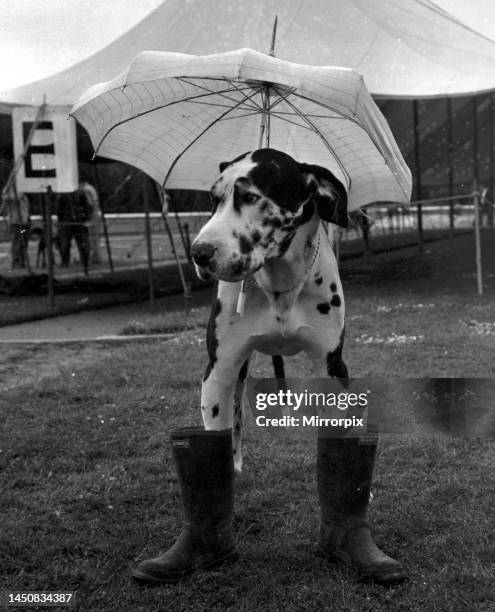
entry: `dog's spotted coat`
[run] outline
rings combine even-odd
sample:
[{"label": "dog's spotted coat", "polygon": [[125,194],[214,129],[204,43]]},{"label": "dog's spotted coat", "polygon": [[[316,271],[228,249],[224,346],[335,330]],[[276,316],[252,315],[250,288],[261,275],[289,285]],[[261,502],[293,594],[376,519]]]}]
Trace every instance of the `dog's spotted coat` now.
[{"label": "dog's spotted coat", "polygon": [[[207,332],[208,364],[203,378],[201,408],[205,428],[212,431],[233,427],[234,457],[235,468],[240,471],[242,464],[241,452],[242,402],[250,355],[254,350],[271,355],[293,355],[304,350],[311,360],[316,377],[335,376],[347,378],[347,369],[342,359],[344,332],[344,300],[336,260],[321,220],[347,226],[347,196],[344,186],[327,170],[318,166],[299,163],[284,153],[271,149],[261,149],[220,165],[220,175],[210,191],[214,213],[193,242],[192,251],[197,274],[204,279],[214,277],[219,280],[218,293],[212,309]],[[244,316],[237,315],[236,308],[242,279],[252,279],[246,286],[246,307]]]}]

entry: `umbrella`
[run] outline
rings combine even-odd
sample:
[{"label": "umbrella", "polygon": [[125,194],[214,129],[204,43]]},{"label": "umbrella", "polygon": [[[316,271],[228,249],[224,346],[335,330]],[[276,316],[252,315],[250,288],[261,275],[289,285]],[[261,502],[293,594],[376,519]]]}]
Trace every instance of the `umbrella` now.
[{"label": "umbrella", "polygon": [[74,106],[71,113],[89,132],[96,154],[131,164],[146,172],[163,187],[208,190],[217,175],[219,162],[232,159],[246,152],[266,146],[283,151],[298,161],[327,167],[347,187],[350,211],[377,201],[408,203],[411,189],[411,176],[386,122],[370,95],[360,74],[351,69],[297,64],[248,49],[241,49],[225,53],[198,55],[164,52],[144,52],[139,54],[126,70],[111,81],[89,88]]}]

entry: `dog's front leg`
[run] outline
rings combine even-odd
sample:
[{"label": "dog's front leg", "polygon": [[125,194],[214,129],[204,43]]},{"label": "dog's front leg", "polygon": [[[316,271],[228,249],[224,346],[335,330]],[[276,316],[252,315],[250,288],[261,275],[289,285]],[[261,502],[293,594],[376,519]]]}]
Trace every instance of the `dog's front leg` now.
[{"label": "dog's front leg", "polygon": [[[378,438],[376,426],[372,429],[370,421],[365,439],[344,428],[334,431],[329,436],[325,427],[319,428],[317,442],[317,475],[318,493],[321,510],[319,551],[331,561],[338,560],[351,567],[365,580],[385,584],[401,581],[407,577],[407,571],[402,564],[384,553],[375,543],[370,532],[370,526],[366,519],[371,490]],[[330,350],[321,348],[311,356],[316,377],[323,378],[327,376],[340,378],[343,386],[347,386],[349,376],[347,368],[342,358],[343,330],[338,345]],[[346,413],[349,417],[355,415]]]},{"label": "dog's front leg", "polygon": [[318,378],[335,377],[346,380],[349,376],[347,367],[343,360],[342,355],[343,341],[344,331],[342,330],[338,344],[336,346],[334,341],[330,341],[326,344],[318,347],[314,347],[313,350],[307,352],[308,356],[312,361],[314,376]]},{"label": "dog's front leg", "polygon": [[240,443],[242,420],[242,401],[248,365],[248,359],[252,350],[248,344],[246,331],[238,329],[239,318],[235,311],[235,301],[231,294],[231,287],[220,287],[219,295],[213,304],[207,330],[207,346],[209,361],[203,379],[201,398],[201,410],[205,429],[212,430],[233,429],[233,442],[234,464],[236,471],[240,471],[242,462]]},{"label": "dog's front leg", "polygon": [[234,395],[237,379],[236,372],[232,371],[231,364],[218,360],[211,371],[205,375],[202,386],[201,397],[201,409],[203,421],[206,430],[216,430],[231,429],[233,424],[233,417]]},{"label": "dog's front leg", "polygon": [[[205,430],[216,430],[233,429],[233,437],[234,468],[237,472],[241,472],[242,460],[240,439],[241,431],[242,413],[241,401],[243,393],[245,374],[247,366],[237,370],[230,359],[219,357],[213,367],[208,366],[202,386],[201,399],[201,409]],[[235,417],[235,428],[232,426]]]},{"label": "dog's front leg", "polygon": [[248,371],[249,360],[246,360],[239,373],[236,385],[234,397],[234,408],[233,441],[234,467],[237,472],[242,472],[242,430],[244,422],[244,404],[246,400],[245,396],[246,386],[246,379]]}]

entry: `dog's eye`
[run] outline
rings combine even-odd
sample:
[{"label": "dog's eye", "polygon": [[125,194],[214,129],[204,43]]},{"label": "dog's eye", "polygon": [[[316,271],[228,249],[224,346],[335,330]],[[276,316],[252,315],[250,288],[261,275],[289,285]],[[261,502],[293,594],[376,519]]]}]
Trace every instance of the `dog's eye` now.
[{"label": "dog's eye", "polygon": [[254,193],[250,192],[246,192],[242,197],[243,201],[247,203],[253,203],[259,200],[260,196]]}]

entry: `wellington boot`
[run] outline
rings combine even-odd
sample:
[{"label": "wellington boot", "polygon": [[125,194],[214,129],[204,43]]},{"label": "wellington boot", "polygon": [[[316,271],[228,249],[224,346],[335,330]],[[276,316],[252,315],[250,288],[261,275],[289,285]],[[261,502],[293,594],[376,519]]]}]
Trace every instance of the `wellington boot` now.
[{"label": "wellington boot", "polygon": [[171,436],[173,453],[179,477],[184,509],[184,519],[182,531],[175,543],[170,549],[154,558],[142,561],[133,572],[133,577],[145,582],[161,582],[174,581],[200,568],[211,567],[236,556],[232,531],[233,511],[233,487],[234,477],[231,430],[215,431],[206,431],[202,428],[189,427],[174,431]]},{"label": "wellington boot", "polygon": [[322,515],[320,530],[319,551],[328,559],[342,562],[356,570],[361,579],[386,584],[407,579],[407,572],[402,564],[383,553],[374,542],[366,518],[376,451],[376,439],[369,444],[361,444],[358,439],[319,437],[317,449],[317,466],[318,490]]}]

